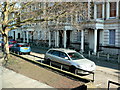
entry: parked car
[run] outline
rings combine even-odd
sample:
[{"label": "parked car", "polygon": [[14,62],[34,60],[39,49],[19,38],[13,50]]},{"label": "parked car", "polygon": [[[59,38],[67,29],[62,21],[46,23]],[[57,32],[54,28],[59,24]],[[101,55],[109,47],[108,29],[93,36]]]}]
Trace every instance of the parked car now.
[{"label": "parked car", "polygon": [[9,42],[17,43],[18,42],[13,39],[10,39]]},{"label": "parked car", "polygon": [[31,48],[29,44],[27,43],[17,43],[15,44],[11,47],[11,51],[16,53],[20,55],[21,54],[26,54],[24,53],[30,54],[31,50]]},{"label": "parked car", "polygon": [[[13,45],[14,43],[15,45],[16,41],[8,41],[8,45],[10,49]],[[0,41],[1,46],[4,47],[4,44],[6,44],[2,41]]]},{"label": "parked car", "polygon": [[9,46],[10,50],[12,46],[16,43],[18,42],[15,41],[10,41],[8,42]]},{"label": "parked car", "polygon": [[[85,72],[88,71],[94,72],[96,67],[95,63],[92,61],[85,58],[84,56],[77,52],[73,50],[68,49],[64,49],[60,48],[56,49],[52,48],[54,49],[49,49],[46,53],[44,59],[45,57],[45,62],[49,62],[51,61],[59,64],[63,64],[63,66],[67,66],[67,70],[68,69],[73,72],[75,72],[76,68],[78,72],[76,73],[83,74],[90,74],[89,72]],[[83,71],[84,70],[86,70],[87,71]],[[79,70],[80,69],[81,69],[83,70]]]}]

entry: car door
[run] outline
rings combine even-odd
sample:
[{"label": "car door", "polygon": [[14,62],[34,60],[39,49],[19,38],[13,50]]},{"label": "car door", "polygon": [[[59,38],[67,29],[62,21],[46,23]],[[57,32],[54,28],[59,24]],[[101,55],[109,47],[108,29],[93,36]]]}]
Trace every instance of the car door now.
[{"label": "car door", "polygon": [[14,44],[11,48],[11,50],[16,51],[16,44]]},{"label": "car door", "polygon": [[17,48],[18,44],[15,44],[14,47],[14,51],[18,51]]},{"label": "car door", "polygon": [[60,52],[60,57],[59,58],[62,64],[69,66],[71,65],[71,63],[69,58],[66,53],[62,52]]},{"label": "car door", "polygon": [[59,62],[60,64],[59,55],[59,51],[54,50],[51,54],[51,56],[50,56],[52,61]]}]

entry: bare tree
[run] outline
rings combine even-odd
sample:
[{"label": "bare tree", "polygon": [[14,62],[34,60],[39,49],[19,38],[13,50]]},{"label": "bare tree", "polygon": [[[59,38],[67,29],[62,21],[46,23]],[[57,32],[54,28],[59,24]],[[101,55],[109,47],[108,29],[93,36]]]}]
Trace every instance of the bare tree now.
[{"label": "bare tree", "polygon": [[[30,10],[30,6],[33,5],[31,6],[37,5],[35,4],[39,2],[19,2],[21,3],[15,2],[11,2],[8,0],[4,1],[6,2],[1,2],[0,6],[1,12],[1,21],[0,19],[1,27],[0,32],[2,33],[4,40],[4,55],[3,60],[8,60],[9,56],[8,38],[8,32],[12,30],[16,29],[22,26],[27,24],[36,23],[40,22],[43,23],[43,27],[48,28],[47,26],[49,21],[51,21],[57,23],[54,27],[58,26],[62,26],[60,24],[68,21],[69,23],[68,17],[72,15],[73,17],[71,18],[75,19],[76,15],[76,14],[85,18],[87,17],[87,11],[86,13],[87,7],[87,3],[69,2],[55,2],[51,4],[51,2],[40,2],[43,3],[42,6],[43,7],[40,7],[35,10]],[[77,21],[75,20],[73,20],[71,24],[74,24],[74,21]],[[38,19],[36,18],[40,16],[40,18]],[[29,11],[24,11],[27,10]],[[79,11],[79,14],[78,13]]]}]

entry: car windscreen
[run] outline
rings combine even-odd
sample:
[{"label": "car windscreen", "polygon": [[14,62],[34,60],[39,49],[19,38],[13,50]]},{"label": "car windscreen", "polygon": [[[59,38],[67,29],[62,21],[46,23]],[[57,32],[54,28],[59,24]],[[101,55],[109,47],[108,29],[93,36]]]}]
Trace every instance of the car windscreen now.
[{"label": "car windscreen", "polygon": [[70,52],[72,53],[68,53],[69,57],[73,60],[84,59],[84,57],[80,54],[76,52]]}]

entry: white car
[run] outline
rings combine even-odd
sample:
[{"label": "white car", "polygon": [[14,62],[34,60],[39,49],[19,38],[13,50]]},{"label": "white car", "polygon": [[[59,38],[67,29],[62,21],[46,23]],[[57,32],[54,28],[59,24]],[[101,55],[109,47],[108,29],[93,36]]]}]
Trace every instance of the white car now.
[{"label": "white car", "polygon": [[84,74],[88,74],[90,73],[85,71],[87,71],[94,72],[96,67],[96,66],[94,62],[85,58],[84,56],[77,52],[73,50],[67,49],[57,48],[53,49],[55,48],[51,49],[50,49],[46,52],[45,57],[44,56],[46,62],[51,62],[49,61],[55,62],[59,64],[62,64],[63,66],[67,66],[70,71],[75,72],[76,68],[78,72],[76,73]]}]

